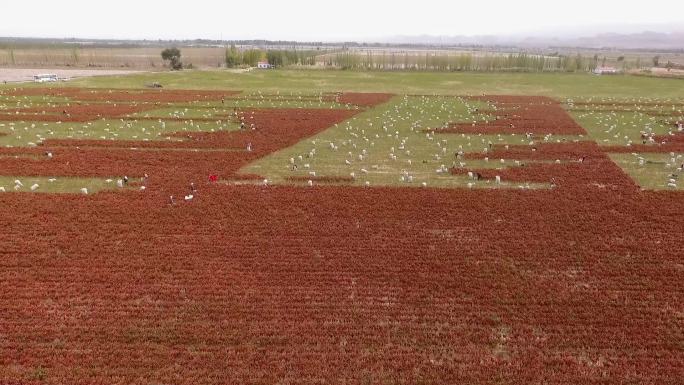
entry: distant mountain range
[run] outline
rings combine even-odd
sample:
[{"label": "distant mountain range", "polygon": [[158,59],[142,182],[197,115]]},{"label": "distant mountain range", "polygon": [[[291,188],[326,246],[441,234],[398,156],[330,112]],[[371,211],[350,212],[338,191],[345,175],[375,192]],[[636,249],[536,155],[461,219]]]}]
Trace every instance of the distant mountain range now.
[{"label": "distant mountain range", "polygon": [[562,37],[557,37],[550,33],[546,36],[539,34],[530,37],[518,36],[497,36],[491,35],[469,36],[433,36],[429,35],[411,36],[395,36],[378,40],[385,43],[396,44],[453,46],[501,46],[539,48],[568,47],[576,47],[598,49],[614,48],[619,49],[679,50],[684,50],[684,31],[667,33],[648,31],[636,33],[602,33],[591,36],[579,37],[570,36]]},{"label": "distant mountain range", "polygon": [[536,31],[525,34],[509,35],[466,35],[446,36],[424,35],[401,35],[360,39],[356,41],[351,40],[298,42],[294,41],[253,39],[249,40],[215,40],[205,39],[183,40],[148,40],[61,38],[0,37],[0,48],[29,46],[110,47],[127,48],[145,46],[166,46],[170,45],[189,46],[215,46],[220,47],[234,44],[243,46],[316,48],[357,47],[403,47],[448,48],[459,47],[470,48],[474,47],[508,49],[515,51],[519,49],[545,49],[568,48],[663,51],[672,52],[684,52],[684,28],[678,26],[663,30],[644,30],[640,32],[615,26],[611,33],[609,28],[585,27],[583,33],[573,29],[559,29],[551,31]]}]

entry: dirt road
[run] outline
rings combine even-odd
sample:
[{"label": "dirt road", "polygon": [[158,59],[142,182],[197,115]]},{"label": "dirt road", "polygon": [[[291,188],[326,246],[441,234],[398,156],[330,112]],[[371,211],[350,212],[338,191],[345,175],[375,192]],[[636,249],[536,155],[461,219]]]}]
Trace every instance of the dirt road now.
[{"label": "dirt road", "polygon": [[24,82],[33,81],[33,76],[37,74],[55,74],[61,79],[69,79],[83,77],[99,76],[118,75],[123,75],[141,72],[143,71],[117,70],[99,70],[77,69],[45,69],[47,68],[33,69],[0,68],[0,82]]}]

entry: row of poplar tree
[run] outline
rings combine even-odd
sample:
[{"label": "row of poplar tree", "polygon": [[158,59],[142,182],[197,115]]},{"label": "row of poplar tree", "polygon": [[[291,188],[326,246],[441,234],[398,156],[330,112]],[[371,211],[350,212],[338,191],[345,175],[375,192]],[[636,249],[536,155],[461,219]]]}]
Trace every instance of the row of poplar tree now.
[{"label": "row of poplar tree", "polygon": [[316,56],[320,52],[311,50],[299,50],[293,49],[289,50],[281,49],[267,49],[269,50],[253,49],[239,50],[235,45],[231,45],[226,51],[225,59],[226,67],[231,68],[246,66],[255,67],[259,61],[267,61],[271,66],[280,67],[294,65],[316,65]]},{"label": "row of poplar tree", "polygon": [[[532,72],[580,72],[591,71],[600,66],[612,65],[621,70],[637,69],[648,66],[652,63],[639,57],[628,59],[622,56],[609,60],[605,57],[576,55],[538,55],[522,53],[510,54],[486,53],[477,54],[467,53],[436,53],[416,54],[387,52],[360,54],[356,52],[339,52],[324,56],[325,66],[347,69],[372,70],[412,70],[435,71],[509,71]],[[653,64],[658,67],[657,58],[653,58]]]},{"label": "row of poplar tree", "polygon": [[[378,52],[364,52],[344,50],[257,49],[255,48],[242,50],[233,45],[226,50],[225,63],[228,68],[255,66],[262,60],[276,67],[283,67],[299,65],[306,66],[316,65],[346,70],[408,70],[431,71],[492,71],[547,72],[587,72],[601,66],[611,65],[621,70],[639,69],[659,65],[659,55],[649,59],[639,57],[627,58],[620,56],[609,60],[605,57],[594,56],[553,54],[547,55],[520,53],[454,53],[428,52],[424,54],[386,51]],[[666,68],[672,63],[668,62]]]}]

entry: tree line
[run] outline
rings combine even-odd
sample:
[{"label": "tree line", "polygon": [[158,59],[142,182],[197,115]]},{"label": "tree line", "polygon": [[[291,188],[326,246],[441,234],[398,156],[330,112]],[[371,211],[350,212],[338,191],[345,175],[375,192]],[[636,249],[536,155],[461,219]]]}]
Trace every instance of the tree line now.
[{"label": "tree line", "polygon": [[[573,55],[554,53],[549,54],[461,52],[462,53],[428,51],[423,53],[387,51],[354,51],[347,49],[330,50],[264,49],[257,48],[241,49],[232,44],[225,52],[225,66],[229,68],[254,67],[263,60],[276,67],[305,66],[316,66],[347,70],[391,71],[396,70],[437,71],[524,72],[588,72],[602,66],[611,65],[623,71],[661,65],[659,56],[654,56],[651,60],[639,56],[631,58],[621,56],[609,59],[598,55],[586,56],[579,53]],[[180,61],[180,52],[176,47],[162,51],[162,59],[169,62],[171,69],[180,69],[184,66]],[[663,67],[674,68],[673,64],[669,61]]]},{"label": "tree line", "polygon": [[255,67],[259,61],[266,61],[271,65],[277,67],[282,67],[296,65],[312,66],[316,64],[316,57],[322,52],[313,50],[279,49],[269,49],[265,50],[254,48],[243,50],[238,49],[234,44],[226,50],[225,57],[225,63],[227,68],[246,67]]},{"label": "tree line", "polygon": [[[345,70],[390,70],[444,71],[521,72],[585,72],[592,71],[598,67],[607,65],[607,58],[596,55],[592,56],[577,55],[562,55],[558,54],[544,55],[521,53],[500,54],[496,53],[465,53],[455,54],[430,52],[423,54],[395,53],[391,51],[378,53],[340,52],[324,56],[323,64],[328,67],[339,68]],[[610,64],[621,70],[626,70],[642,68],[646,63],[639,57],[630,60],[621,55],[615,60],[611,60]]]}]

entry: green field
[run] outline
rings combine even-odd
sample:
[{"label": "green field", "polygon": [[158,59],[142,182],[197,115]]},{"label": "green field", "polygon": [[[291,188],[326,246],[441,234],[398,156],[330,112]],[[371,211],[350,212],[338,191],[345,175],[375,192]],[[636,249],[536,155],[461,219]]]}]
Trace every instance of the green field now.
[{"label": "green field", "polygon": [[[486,161],[464,161],[457,153],[482,152],[492,145],[591,140],[603,145],[621,146],[644,143],[643,133],[662,135],[672,133],[671,119],[684,119],[681,105],[684,101],[684,80],[628,76],[597,76],[581,74],[367,72],[310,70],[269,70],[239,73],[234,71],[188,71],[138,74],[121,77],[86,78],[60,84],[56,86],[112,88],[141,88],[152,82],[161,82],[166,88],[240,90],[244,93],[223,102],[166,103],[153,110],[130,115],[130,120],[102,119],[84,123],[0,122],[0,146],[15,147],[37,146],[47,139],[160,140],[176,141],[181,139],[170,134],[185,131],[223,131],[239,129],[238,122],[225,118],[238,108],[353,108],[324,99],[323,93],[340,91],[389,92],[397,95],[388,103],[364,111],[354,117],[304,141],[258,160],[243,169],[242,173],[262,175],[272,183],[299,183],[309,177],[339,177],[352,179],[345,183],[360,185],[395,185],[409,187],[544,188],[549,186],[474,180],[446,172],[451,167],[502,169],[522,166],[519,159],[490,159]],[[472,122],[490,117],[472,113],[477,108],[491,108],[487,104],[453,96],[481,94],[546,95],[562,101],[571,114],[588,132],[588,136],[547,136],[531,140],[523,135],[489,135],[429,134],[422,130],[457,122]],[[640,163],[637,155],[616,155],[612,158],[644,188],[665,189],[672,173],[678,173],[676,166],[664,167],[671,155],[645,156]],[[59,105],[70,101],[59,97],[11,96],[0,94],[0,108],[5,109]],[[81,180],[71,184],[49,183],[50,191],[77,191]],[[599,104],[579,107],[577,101],[589,101]],[[624,112],[609,103],[617,103]],[[682,154],[674,154],[676,162]]]},{"label": "green field", "polygon": [[39,122],[33,123],[29,121],[23,122],[6,122],[0,123],[0,131],[7,134],[0,137],[0,146],[17,147],[35,147],[47,139],[85,139],[108,140],[134,140],[149,141],[153,140],[176,141],[181,139],[169,135],[176,132],[217,131],[224,131],[236,129],[238,125],[231,123],[209,123],[171,122],[137,121],[123,122],[119,120],[97,120],[92,122],[76,123],[43,123]]},{"label": "green field", "polygon": [[103,179],[99,178],[52,177],[46,177],[4,176],[0,175],[0,193],[26,192],[41,193],[69,193],[90,194],[107,190],[130,190],[135,188],[127,186],[122,188],[117,187],[117,177]]},{"label": "green field", "polygon": [[[542,95],[560,98],[610,97],[619,98],[649,97],[660,98],[684,98],[684,79],[671,79],[623,75],[611,76],[596,76],[588,74],[553,73],[545,74],[516,73],[372,72],[317,70],[269,70],[240,73],[228,70],[204,71],[192,71],[148,73],[123,76],[87,78],[67,82],[67,86],[114,88],[141,88],[145,85],[157,81],[167,88],[196,89],[219,89],[270,92],[303,92],[308,93],[336,91],[383,92],[402,94],[438,94],[453,95],[476,94],[509,94]],[[0,87],[14,87],[12,84]]]},{"label": "green field", "polygon": [[[401,185],[407,187],[429,186],[434,187],[520,187],[521,185],[508,183],[494,184],[491,180],[475,181],[466,177],[452,175],[446,170],[452,167],[499,168],[515,166],[517,160],[465,161],[454,156],[459,152],[481,152],[487,150],[490,144],[526,144],[530,141],[522,135],[496,135],[434,134],[424,133],[423,129],[440,127],[450,122],[469,122],[486,119],[486,116],[473,115],[472,111],[477,108],[487,108],[487,104],[454,97],[441,97],[397,96],[388,103],[364,112],[342,124],[337,125],[312,138],[280,151],[252,164],[240,171],[249,174],[259,174],[277,183],[286,183],[288,177],[328,176],[341,177],[353,177],[352,185]],[[549,136],[546,141],[554,141],[566,138]]]},{"label": "green field", "polygon": [[[611,159],[628,173],[642,188],[649,189],[682,189],[683,182],[682,175],[684,164],[684,154],[680,153],[664,154],[612,154]],[[677,187],[671,187],[667,185],[673,180]]]}]

